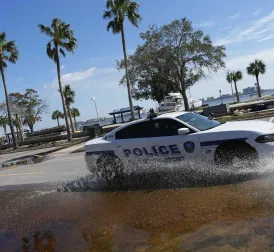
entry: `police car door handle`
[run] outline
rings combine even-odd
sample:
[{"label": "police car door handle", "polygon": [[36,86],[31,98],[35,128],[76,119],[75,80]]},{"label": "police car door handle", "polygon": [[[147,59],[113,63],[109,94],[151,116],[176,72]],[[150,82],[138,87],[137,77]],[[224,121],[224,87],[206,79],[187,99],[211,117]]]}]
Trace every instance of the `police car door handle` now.
[{"label": "police car door handle", "polygon": [[117,149],[118,148],[122,147],[122,145],[116,145]]}]

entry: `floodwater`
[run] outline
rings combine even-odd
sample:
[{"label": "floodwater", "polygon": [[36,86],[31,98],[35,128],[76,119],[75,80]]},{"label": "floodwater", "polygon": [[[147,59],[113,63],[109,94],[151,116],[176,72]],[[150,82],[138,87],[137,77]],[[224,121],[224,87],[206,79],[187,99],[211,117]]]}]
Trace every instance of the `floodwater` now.
[{"label": "floodwater", "polygon": [[246,176],[230,176],[215,178],[200,177],[196,174],[192,174],[187,178],[182,179],[179,174],[163,175],[159,175],[133,178],[127,186],[108,188],[90,178],[84,178],[52,191],[43,190],[29,191],[13,190],[0,192],[0,251],[141,251],[274,251],[274,175],[270,174]]}]

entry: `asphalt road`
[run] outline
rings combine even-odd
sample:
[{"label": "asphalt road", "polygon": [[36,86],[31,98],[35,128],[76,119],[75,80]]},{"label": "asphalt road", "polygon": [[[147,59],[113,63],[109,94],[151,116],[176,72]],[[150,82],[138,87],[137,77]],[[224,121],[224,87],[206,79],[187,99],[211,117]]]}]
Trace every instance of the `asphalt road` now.
[{"label": "asphalt road", "polygon": [[68,153],[54,157],[51,159],[41,163],[37,164],[20,166],[16,166],[11,168],[3,169],[0,172],[0,189],[5,189],[7,186],[12,187],[15,185],[23,186],[27,185],[50,184],[53,186],[58,185],[59,182],[65,182],[77,179],[90,173],[86,169],[84,158],[84,153],[83,152],[79,153],[74,154]]}]

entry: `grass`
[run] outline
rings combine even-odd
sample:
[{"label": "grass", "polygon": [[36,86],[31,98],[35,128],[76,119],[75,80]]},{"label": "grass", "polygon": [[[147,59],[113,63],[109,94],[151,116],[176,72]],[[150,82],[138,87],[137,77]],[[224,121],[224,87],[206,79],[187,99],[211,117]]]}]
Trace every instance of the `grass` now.
[{"label": "grass", "polygon": [[249,113],[238,115],[231,115],[219,117],[216,118],[217,121],[221,122],[225,122],[235,120],[246,120],[257,119],[261,118],[270,117],[274,116],[274,111],[272,110],[270,111],[260,111],[253,113]]},{"label": "grass", "polygon": [[43,149],[54,147],[58,147],[53,151],[56,151],[73,146],[87,141],[88,140],[85,136],[84,138],[80,138],[73,140],[70,142],[69,142],[66,140],[59,141],[55,142],[45,143],[32,145],[19,147],[19,148],[15,150],[12,148],[4,150],[0,150],[0,154],[6,154],[20,152],[32,150]]}]

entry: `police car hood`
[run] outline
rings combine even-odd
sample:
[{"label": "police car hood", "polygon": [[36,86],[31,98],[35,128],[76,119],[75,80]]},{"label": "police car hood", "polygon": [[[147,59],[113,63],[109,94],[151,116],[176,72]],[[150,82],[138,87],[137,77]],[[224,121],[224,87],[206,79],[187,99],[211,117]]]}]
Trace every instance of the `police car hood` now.
[{"label": "police car hood", "polygon": [[247,121],[227,122],[222,124],[214,128],[210,129],[204,132],[233,132],[237,131],[244,132],[256,133],[263,134],[267,134],[274,133],[274,124],[272,123],[262,121],[256,120],[258,121],[253,121],[245,120]]},{"label": "police car hood", "polygon": [[86,152],[89,151],[95,150],[95,149],[99,151],[109,150],[112,145],[112,143],[111,142],[106,140],[102,137],[98,138],[96,138],[85,143],[85,148]]}]

